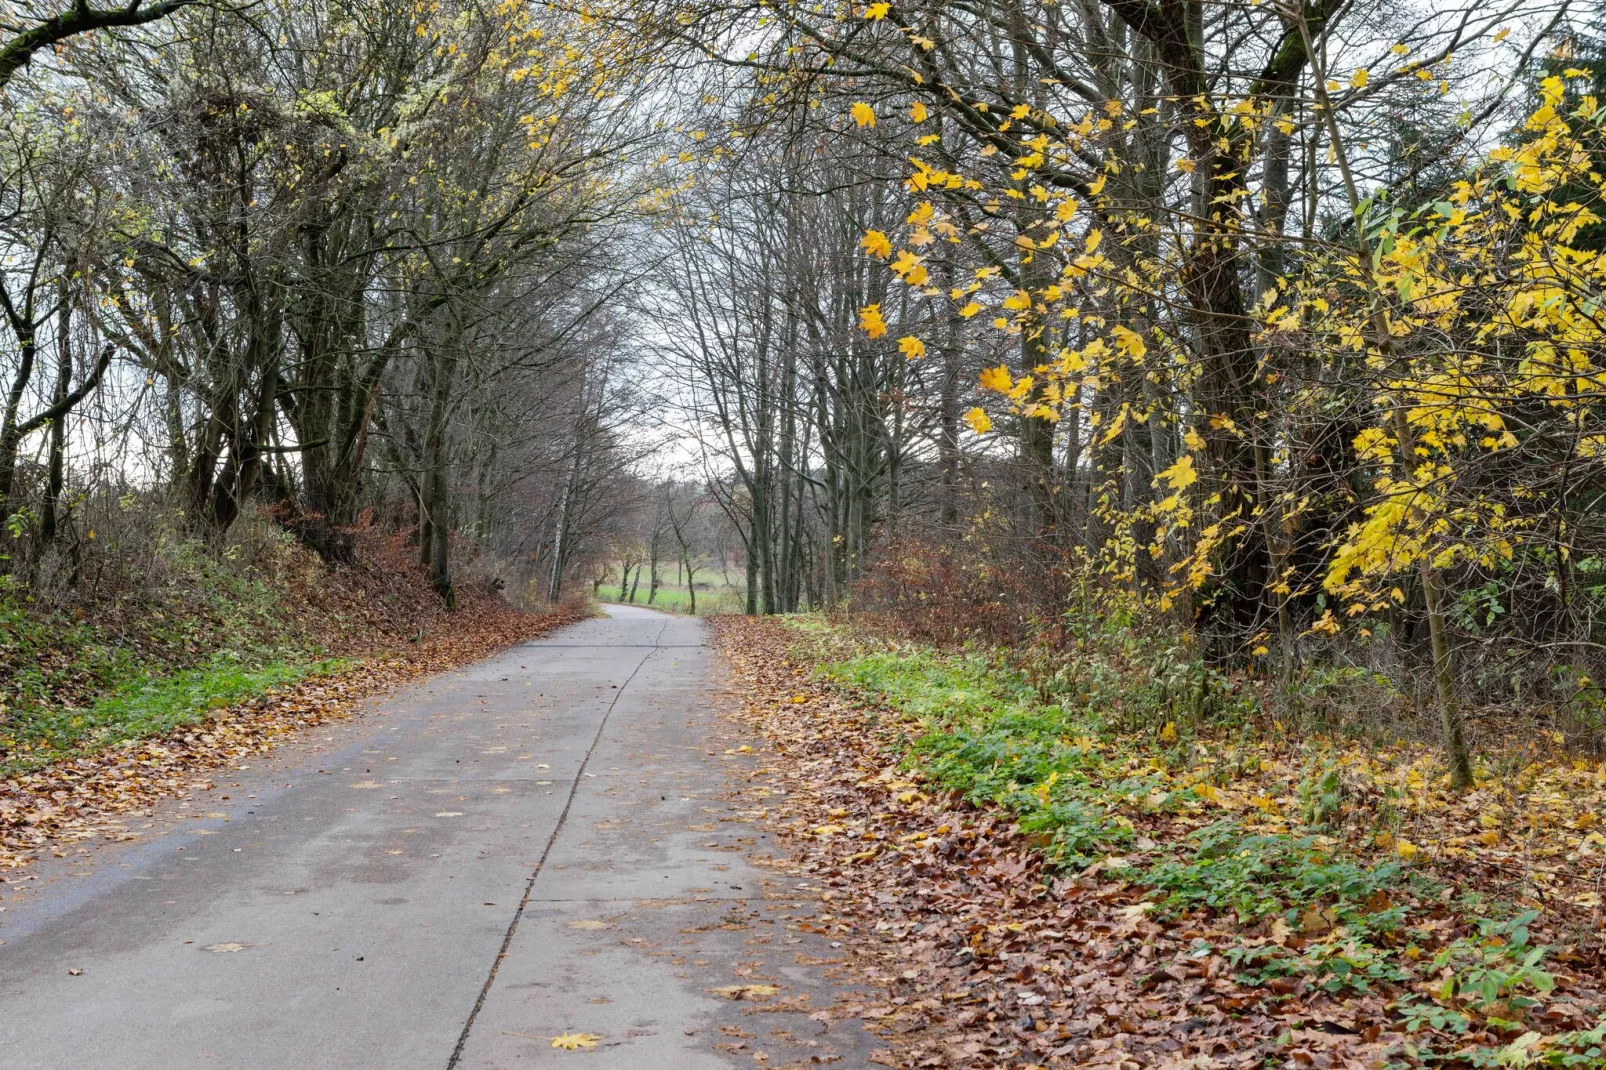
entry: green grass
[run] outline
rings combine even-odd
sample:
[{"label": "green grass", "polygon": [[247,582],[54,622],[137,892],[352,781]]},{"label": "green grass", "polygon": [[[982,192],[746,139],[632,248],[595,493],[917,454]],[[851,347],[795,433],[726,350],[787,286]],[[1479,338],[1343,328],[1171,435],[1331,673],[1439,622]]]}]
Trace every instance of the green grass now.
[{"label": "green grass", "polygon": [[353,664],[345,659],[273,660],[250,666],[237,657],[221,653],[205,666],[166,675],[144,675],[118,687],[85,708],[35,707],[12,712],[0,737],[0,775],[15,774],[62,759],[90,753],[130,740],[145,738],[204,721],[217,710],[257,698],[275,689],[311,678],[334,674]]},{"label": "green grass", "polygon": [[[699,589],[697,593],[697,614],[702,615],[740,611],[742,595],[740,587],[722,587],[709,590]],[[669,612],[690,613],[690,594],[682,587],[660,586],[650,607]],[[596,596],[602,603],[619,604],[627,601],[621,596],[619,585],[601,585]],[[635,605],[647,606],[648,590],[645,584],[636,589]]]},{"label": "green grass", "polygon": [[1054,864],[1075,869],[1122,850],[1132,840],[1132,824],[1118,813],[1124,802],[1148,797],[1163,786],[1153,777],[1129,777],[1111,768],[1108,752],[1092,744],[1102,736],[1102,725],[1090,714],[1075,715],[1056,705],[1040,705],[1025,678],[974,654],[945,655],[913,646],[859,653],[823,665],[827,677],[917,720],[922,728],[909,753],[910,763],[944,787],[958,790],[975,805],[1000,805],[1019,815],[1023,830],[1040,835]]},{"label": "green grass", "polygon": [[[1150,735],[1116,731],[1106,712],[1145,699],[1153,684],[1148,673],[1132,673],[1126,683],[1107,677],[1099,689],[1078,688],[1052,703],[1022,675],[983,653],[945,653],[913,644],[864,644],[810,621],[796,621],[799,659],[812,660],[823,677],[916,723],[905,763],[941,788],[957,790],[975,804],[1009,811],[1044,852],[1051,867],[1074,872],[1102,859],[1106,870],[1146,889],[1161,920],[1208,919],[1211,947],[1227,959],[1241,984],[1260,987],[1294,975],[1339,997],[1381,989],[1395,995],[1396,1024],[1412,1035],[1423,1029],[1457,1037],[1481,1021],[1495,1027],[1515,1010],[1518,1021],[1547,999],[1553,982],[1544,967],[1549,949],[1533,945],[1526,927],[1537,915],[1497,903],[1458,902],[1463,925],[1478,934],[1441,943],[1433,927],[1451,894],[1431,877],[1397,859],[1367,860],[1322,830],[1295,823],[1284,832],[1267,832],[1231,814],[1212,821],[1200,806],[1188,765],[1196,752],[1186,739],[1167,747]],[[1602,1028],[1552,1040],[1549,1051],[1565,1065],[1600,1065]],[[1467,1061],[1492,1065],[1504,1050],[1498,1045],[1473,1051]],[[1312,937],[1280,944],[1262,934],[1278,929]],[[1140,833],[1146,827],[1172,829],[1151,841]]]}]

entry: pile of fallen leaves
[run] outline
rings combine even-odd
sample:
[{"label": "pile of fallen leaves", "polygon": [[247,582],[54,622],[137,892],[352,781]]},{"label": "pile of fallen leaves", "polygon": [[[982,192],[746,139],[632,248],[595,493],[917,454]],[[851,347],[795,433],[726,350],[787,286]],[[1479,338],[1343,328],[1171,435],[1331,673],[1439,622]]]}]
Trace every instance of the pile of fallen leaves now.
[{"label": "pile of fallen leaves", "polygon": [[[773,622],[728,618],[716,626],[744,719],[774,747],[747,787],[754,816],[767,819],[820,888],[825,911],[816,922],[858,956],[869,982],[885,986],[885,1004],[863,1012],[893,1042],[897,1064],[915,1067],[1184,1067],[1448,1065],[1606,1066],[1606,1027],[1599,1026],[1606,973],[1594,917],[1574,896],[1541,903],[1530,924],[1485,937],[1462,907],[1468,894],[1498,894],[1503,859],[1477,862],[1461,851],[1423,852],[1412,861],[1455,892],[1411,903],[1426,955],[1416,973],[1357,987],[1322,985],[1301,974],[1248,976],[1259,955],[1346,954],[1345,945],[1318,904],[1287,922],[1241,924],[1232,911],[1201,906],[1161,911],[1161,896],[1112,858],[1075,871],[1046,865],[1044,837],[1022,833],[1016,813],[965,802],[958,792],[939,789],[903,762],[920,727],[817,677],[813,657],[790,652],[808,639]],[[1488,983],[1487,971],[1430,967],[1436,951],[1530,939],[1549,945],[1545,998],[1505,1019],[1491,1013],[1468,1020],[1437,1013],[1447,980]],[[1196,808],[1143,815],[1135,834],[1147,850],[1183,857],[1205,807],[1237,808],[1271,824],[1287,816],[1225,794],[1215,799],[1207,783]],[[1486,833],[1475,813],[1452,813],[1471,828],[1434,839],[1453,848]],[[1406,1022],[1399,1007],[1422,1008]]]},{"label": "pile of fallen leaves", "polygon": [[93,838],[134,839],[119,816],[147,812],[154,802],[212,786],[205,774],[266,753],[306,729],[351,715],[361,700],[386,692],[420,677],[473,662],[580,618],[574,609],[535,614],[515,609],[490,594],[471,594],[436,632],[403,649],[378,652],[334,674],[310,678],[242,705],[220,709],[203,722],[161,736],[136,740],[9,778],[0,778],[0,870],[27,866],[40,852]]}]

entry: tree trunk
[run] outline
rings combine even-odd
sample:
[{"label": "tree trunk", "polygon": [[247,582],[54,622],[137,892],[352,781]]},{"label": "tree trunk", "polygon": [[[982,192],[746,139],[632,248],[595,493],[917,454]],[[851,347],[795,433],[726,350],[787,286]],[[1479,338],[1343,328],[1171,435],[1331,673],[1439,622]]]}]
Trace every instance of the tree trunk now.
[{"label": "tree trunk", "polygon": [[36,357],[36,342],[30,331],[22,335],[20,342],[20,362],[8,395],[3,417],[0,421],[0,522],[10,515],[11,499],[14,487],[18,450],[22,436],[19,416],[22,398],[32,378]]},{"label": "tree trunk", "polygon": [[1458,690],[1455,682],[1443,595],[1430,563],[1425,558],[1420,570],[1428,617],[1435,684],[1439,702],[1442,733],[1450,770],[1452,789],[1465,792],[1474,786],[1471,758],[1465,735]]},{"label": "tree trunk", "polygon": [[[64,465],[66,414],[51,422],[48,450],[48,482],[41,510],[40,543],[44,547],[53,542],[57,534],[59,501],[64,487]],[[68,395],[72,368],[70,329],[70,307],[64,292],[59,317],[58,357],[56,381],[52,399],[52,408],[62,408]]]},{"label": "tree trunk", "polygon": [[455,364],[454,356],[443,346],[435,356],[430,408],[424,445],[426,504],[430,519],[431,535],[428,546],[431,583],[450,609],[455,609],[456,602],[450,565],[450,517],[451,502],[449,446],[447,439],[447,423]]}]

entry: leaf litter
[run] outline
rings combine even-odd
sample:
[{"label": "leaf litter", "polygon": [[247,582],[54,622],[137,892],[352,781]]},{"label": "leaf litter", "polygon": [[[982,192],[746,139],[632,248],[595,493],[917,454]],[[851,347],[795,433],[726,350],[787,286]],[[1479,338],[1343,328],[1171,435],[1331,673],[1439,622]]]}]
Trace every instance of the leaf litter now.
[{"label": "leaf litter", "polygon": [[[874,1062],[905,1067],[1141,1067],[1606,1066],[1605,975],[1593,866],[1559,892],[1579,850],[1558,836],[1528,847],[1529,857],[1557,858],[1504,915],[1476,916],[1471,905],[1511,895],[1511,857],[1465,849],[1489,846],[1487,814],[1475,801],[1421,803],[1413,840],[1302,835],[1298,823],[1236,786],[1179,789],[1174,806],[1135,805],[1119,816],[1126,855],[1094,843],[1070,860],[1058,836],[1026,829],[1034,803],[1011,807],[953,790],[907,760],[927,728],[869,693],[821,679],[822,640],[770,620],[715,618],[716,639],[740,702],[734,715],[768,742],[746,787],[750,815],[768,824],[818,891],[822,912],[809,925],[852,956],[860,977],[882,988],[886,1000],[858,1015],[892,1044]],[[1351,866],[1354,881],[1384,872],[1389,878],[1341,915],[1344,895],[1315,895],[1284,910],[1248,910],[1209,898],[1212,834],[1277,878],[1369,846],[1388,862]],[[1593,823],[1556,798],[1594,772],[1568,766],[1537,772],[1543,804],[1572,815],[1561,826],[1592,831]],[[999,796],[1064,806],[1049,786],[1004,785]],[[1415,757],[1402,765],[1425,800],[1432,792]],[[1131,773],[1122,761],[1105,772]]]}]

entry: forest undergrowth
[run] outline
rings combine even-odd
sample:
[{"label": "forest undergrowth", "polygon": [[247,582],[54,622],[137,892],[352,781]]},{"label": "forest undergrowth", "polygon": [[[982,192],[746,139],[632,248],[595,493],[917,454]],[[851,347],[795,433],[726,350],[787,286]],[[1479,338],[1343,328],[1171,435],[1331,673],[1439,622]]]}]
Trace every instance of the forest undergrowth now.
[{"label": "forest undergrowth", "polygon": [[1483,751],[1473,792],[1451,793],[1442,756],[1425,745],[1354,735],[1314,735],[1250,702],[1196,722],[1175,707],[1173,681],[1120,642],[1083,646],[1074,671],[1034,672],[1029,660],[986,649],[948,651],[813,617],[782,624],[722,621],[720,635],[750,717],[777,749],[754,789],[791,847],[824,882],[834,925],[887,990],[887,1005],[871,1015],[898,1044],[900,1066],[1606,1066],[1606,975],[1600,895],[1606,856],[1599,820],[1606,802],[1606,767],[1555,746]]}]

